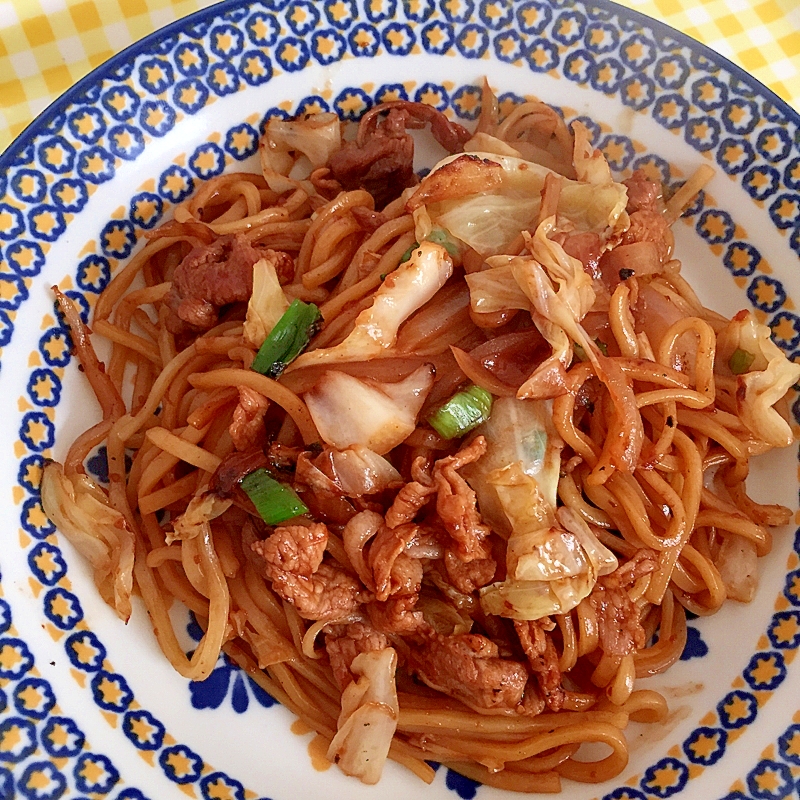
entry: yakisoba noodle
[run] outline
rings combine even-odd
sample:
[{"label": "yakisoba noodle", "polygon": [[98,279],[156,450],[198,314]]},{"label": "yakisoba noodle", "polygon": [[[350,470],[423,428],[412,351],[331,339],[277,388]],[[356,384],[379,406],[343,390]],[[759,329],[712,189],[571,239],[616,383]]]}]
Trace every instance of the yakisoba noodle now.
[{"label": "yakisoba noodle", "polygon": [[[628,760],[625,728],[630,720],[660,724],[668,714],[664,698],[636,682],[678,660],[686,640],[685,611],[712,615],[728,598],[747,602],[755,591],[757,558],[770,552],[770,528],[788,522],[788,509],[754,502],[744,490],[751,456],[794,441],[781,404],[800,374],[749,311],[728,320],[703,306],[682,276],[670,227],[712,175],[704,166],[670,197],[641,171],[618,184],[580,122],[568,128],[554,111],[536,100],[522,104],[503,120],[487,86],[477,130],[470,133],[427,106],[402,102],[379,106],[366,115],[350,140],[332,114],[268,123],[261,145],[262,174],[231,173],[207,181],[114,277],[97,302],[91,328],[113,343],[108,364],[98,362],[76,307],[56,293],[78,357],[102,408],[102,419],[73,442],[62,464],[47,464],[42,489],[44,508],[91,564],[102,596],[127,620],[134,580],[163,651],[182,676],[199,681],[210,675],[221,649],[320,736],[331,760],[368,783],[378,780],[386,754],[430,782],[432,759],[483,782],[515,791],[557,791],[562,778],[595,783],[621,773]],[[412,170],[413,143],[405,129],[426,126],[450,153],[420,183]],[[185,656],[167,614],[175,599],[192,611],[206,633],[191,657]],[[255,474],[277,479],[282,519],[257,513],[250,487]],[[83,464],[101,443],[108,449],[109,486],[105,490],[87,478]],[[298,352],[257,361],[286,325]],[[604,742],[608,755],[592,762],[573,757],[584,742]],[[286,321],[298,310],[316,320],[300,331]]]}]

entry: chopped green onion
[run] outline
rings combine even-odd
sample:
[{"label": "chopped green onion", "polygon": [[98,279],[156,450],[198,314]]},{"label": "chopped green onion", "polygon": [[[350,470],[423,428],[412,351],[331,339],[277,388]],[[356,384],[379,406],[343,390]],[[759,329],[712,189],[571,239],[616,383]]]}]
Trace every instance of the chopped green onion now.
[{"label": "chopped green onion", "polygon": [[[588,356],[584,348],[578,342],[573,342],[573,348],[576,358],[583,362],[589,360]],[[594,341],[597,347],[604,356],[608,356],[608,345],[597,337]]]},{"label": "chopped green onion", "polygon": [[404,253],[400,259],[399,263],[404,263],[410,260],[414,250],[419,247],[419,243],[415,241]]},{"label": "chopped green onion", "polygon": [[460,248],[457,242],[451,236],[448,231],[441,228],[434,228],[427,237],[427,241],[443,246],[452,257],[458,257],[460,254]]},{"label": "chopped green onion", "polygon": [[293,490],[289,487],[277,481],[263,468],[259,468],[250,473],[242,479],[240,485],[250,499],[263,520],[270,525],[275,525],[288,519],[307,513],[308,509]]},{"label": "chopped green onion", "polygon": [[[444,247],[452,257],[457,257],[461,254],[459,245],[450,235],[447,231],[441,228],[433,228],[425,240]],[[415,241],[404,253],[399,262],[401,264],[409,261],[415,249],[419,247],[419,242]]]},{"label": "chopped green onion", "polygon": [[492,406],[492,395],[486,390],[476,385],[472,385],[463,391],[457,393],[428,418],[430,424],[439,435],[446,439],[450,439],[461,436],[486,421],[489,417]]},{"label": "chopped green onion", "polygon": [[747,372],[755,359],[755,355],[743,349],[737,348],[730,357],[729,362],[729,366],[732,373],[738,375]]},{"label": "chopped green onion", "polygon": [[307,346],[311,338],[317,333],[322,322],[322,318],[317,306],[295,299],[281,317],[265,340],[252,364],[252,369],[272,378],[278,378],[289,363],[297,357]]}]

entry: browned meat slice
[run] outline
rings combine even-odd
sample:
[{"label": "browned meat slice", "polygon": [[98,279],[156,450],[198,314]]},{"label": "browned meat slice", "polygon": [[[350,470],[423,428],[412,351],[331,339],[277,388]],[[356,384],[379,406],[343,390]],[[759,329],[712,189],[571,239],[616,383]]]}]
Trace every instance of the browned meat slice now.
[{"label": "browned meat slice", "polygon": [[170,291],[165,300],[171,311],[165,322],[172,333],[179,334],[208,330],[217,323],[220,308],[229,304],[248,300],[252,292],[252,272],[254,264],[263,258],[272,260],[279,275],[291,277],[294,271],[293,261],[287,253],[253,247],[242,234],[222,236],[210,244],[196,247],[185,257],[175,270]]},{"label": "browned meat slice", "polygon": [[229,433],[237,451],[247,451],[263,446],[266,441],[266,431],[264,423],[264,417],[269,406],[269,401],[261,394],[246,386],[239,386],[240,399],[234,411]]},{"label": "browned meat slice", "polygon": [[388,634],[396,633],[401,634],[417,633],[428,630],[422,612],[415,609],[419,597],[415,594],[404,596],[392,596],[385,602],[372,601],[367,607],[371,623],[375,628]]},{"label": "browned meat slice", "polygon": [[643,576],[653,571],[657,565],[657,555],[651,550],[639,550],[633,557],[608,576],[600,577],[588,599],[597,617],[600,646],[603,651],[614,656],[624,656],[637,651],[645,646],[645,631],[641,624],[638,610],[628,595],[627,588]]},{"label": "browned meat slice", "polygon": [[528,676],[526,666],[518,661],[499,658],[497,645],[480,634],[462,634],[461,635],[432,637],[422,646],[413,649],[409,656],[409,664],[412,671],[429,686],[461,701],[476,710],[514,710],[521,704]]},{"label": "browned meat slice", "polygon": [[615,571],[600,579],[607,588],[621,588],[630,586],[642,577],[654,571],[658,565],[658,555],[655,551],[647,549],[639,549],[632,557],[620,565]]},{"label": "browned meat slice", "polygon": [[[406,524],[394,529],[382,526],[370,547],[368,561],[374,577],[376,599],[380,601],[386,601],[390,595],[398,593],[401,585],[394,574],[394,570],[396,563],[411,542],[417,537],[417,526],[412,524]],[[421,567],[417,561],[419,568],[421,581]],[[414,593],[405,590],[404,594]],[[419,592],[419,586],[414,591]],[[406,560],[412,561],[405,555]]]},{"label": "browned meat slice", "polygon": [[421,508],[427,503],[435,492],[435,486],[426,486],[416,481],[411,481],[403,486],[396,496],[391,506],[385,515],[386,523],[389,528],[395,528],[412,521]]},{"label": "browned meat slice", "polygon": [[387,637],[364,622],[357,622],[335,627],[334,631],[325,635],[325,645],[334,677],[340,689],[344,689],[352,680],[351,665],[356,656],[365,652],[375,652],[385,649],[389,644]]},{"label": "browned meat slice", "polygon": [[414,597],[415,601],[420,590],[423,576],[423,568],[420,561],[401,552],[392,564],[390,586],[391,590],[390,597]]},{"label": "browned meat slice", "polygon": [[[424,104],[405,101],[397,101],[379,105],[364,115],[360,123],[356,140],[346,144],[329,159],[330,176],[346,190],[364,188],[375,198],[376,206],[381,208],[401,194],[403,190],[417,183],[413,168],[414,142],[407,129],[421,128],[430,123],[432,133],[438,142],[450,152],[459,152],[471,135],[462,126],[452,122],[434,108]],[[386,119],[379,119],[386,112]]]},{"label": "browned meat slice", "polygon": [[328,530],[324,524],[316,523],[308,527],[300,525],[277,527],[272,535],[265,540],[254,542],[251,548],[264,560],[264,572],[267,578],[272,581],[272,588],[280,597],[294,605],[300,615],[307,619],[336,619],[353,612],[361,602],[361,585],[342,570],[322,562],[328,538]]},{"label": "browned meat slice", "polygon": [[294,471],[299,457],[304,451],[300,448],[282,444],[273,440],[266,449],[267,459],[273,470],[282,471]]},{"label": "browned meat slice", "polygon": [[371,234],[389,220],[384,213],[375,211],[363,206],[356,206],[351,209],[351,213],[364,232]]},{"label": "browned meat slice", "polygon": [[630,177],[622,182],[626,186],[628,196],[627,211],[631,213],[642,210],[663,212],[662,189],[660,182],[651,181],[643,170],[637,169]]},{"label": "browned meat slice", "polygon": [[485,453],[487,448],[486,439],[482,436],[477,436],[471,443],[464,447],[457,454],[439,460],[435,463],[433,473],[434,484],[437,490],[437,511],[445,528],[452,538],[456,546],[455,552],[462,561],[467,562],[477,559],[490,558],[490,553],[486,540],[490,533],[490,528],[481,521],[476,502],[476,494],[458,472],[459,469],[475,461]]},{"label": "browned meat slice", "polygon": [[525,653],[541,693],[549,710],[558,712],[563,707],[565,693],[562,687],[558,656],[555,646],[547,633],[553,630],[556,624],[548,617],[532,621],[514,621],[514,625],[522,647]]},{"label": "browned meat slice", "polygon": [[412,521],[421,508],[428,502],[436,490],[431,478],[425,468],[426,464],[426,458],[419,456],[412,462],[411,473],[412,480],[400,489],[385,516],[386,524],[390,529]]},{"label": "browned meat slice", "polygon": [[422,613],[416,610],[423,577],[423,569],[421,561],[408,555],[405,551],[418,538],[418,529],[416,525],[408,523],[392,529],[382,525],[369,550],[368,563],[373,573],[376,599],[368,608],[373,625],[380,630],[390,633],[408,633],[416,631],[425,624]]},{"label": "browned meat slice", "polygon": [[625,590],[617,588],[607,588],[598,582],[589,599],[597,617],[600,646],[603,651],[614,656],[625,656],[645,646],[644,630],[640,623],[638,611]]},{"label": "browned meat slice", "polygon": [[659,260],[663,264],[668,260],[672,245],[673,237],[669,222],[662,212],[644,209],[635,212],[630,215],[630,226],[621,239],[621,244],[626,245],[641,242],[651,242],[656,245]]},{"label": "browned meat slice", "polygon": [[598,234],[594,232],[573,232],[564,236],[562,246],[567,254],[581,261],[585,272],[594,278],[599,279],[601,275],[599,264],[604,248],[604,243]]},{"label": "browned meat slice", "polygon": [[488,585],[494,578],[498,566],[493,558],[479,558],[465,563],[454,551],[448,549],[444,556],[444,563],[448,577],[455,588],[465,594],[470,594],[479,588]]},{"label": "browned meat slice", "polygon": [[237,490],[239,482],[247,475],[257,469],[269,466],[267,458],[262,449],[258,448],[242,452],[235,452],[224,458],[215,471],[211,478],[209,488],[221,496],[229,496]]}]

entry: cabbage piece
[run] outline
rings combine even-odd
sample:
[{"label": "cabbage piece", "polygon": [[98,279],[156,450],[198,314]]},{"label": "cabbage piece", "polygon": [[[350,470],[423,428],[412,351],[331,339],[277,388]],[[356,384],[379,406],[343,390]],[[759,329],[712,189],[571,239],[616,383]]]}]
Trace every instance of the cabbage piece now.
[{"label": "cabbage piece", "polygon": [[517,396],[528,398],[552,398],[567,392],[566,373],[573,356],[573,346],[579,346],[591,362],[599,378],[608,388],[614,407],[614,411],[602,455],[594,473],[606,478],[614,471],[608,467],[632,472],[637,463],[644,439],[644,431],[631,384],[615,360],[604,357],[597,345],[586,333],[580,322],[593,305],[595,297],[590,278],[584,271],[580,262],[566,254],[561,246],[548,238],[547,233],[553,230],[554,222],[550,217],[539,225],[533,238],[527,241],[533,256],[514,257],[509,263],[514,277],[531,302],[533,322],[553,349],[552,355],[540,365],[518,390]]},{"label": "cabbage piece", "polygon": [[325,165],[332,154],[341,148],[341,127],[337,114],[326,112],[294,120],[271,119],[267,125],[259,147],[262,171],[270,189],[280,194],[296,189],[300,184],[293,173],[303,165],[298,163],[304,157],[306,168],[302,177],[307,177],[311,170]]},{"label": "cabbage piece", "polygon": [[337,733],[332,740],[327,753],[328,759],[337,764],[345,774],[356,777],[366,784],[376,784],[380,778],[397,725],[399,710],[395,681],[397,654],[393,648],[385,648],[379,651],[360,653],[353,661],[350,669],[356,679],[348,684],[343,693]]},{"label": "cabbage piece", "polygon": [[522,159],[523,155],[520,151],[504,141],[488,133],[478,131],[464,144],[464,153],[479,153],[487,154],[513,157]]},{"label": "cabbage piece", "polygon": [[740,311],[717,336],[717,369],[730,371],[729,362],[737,349],[754,356],[747,371],[736,376],[737,383],[736,400],[739,414],[744,424],[758,440],[772,447],[786,447],[793,443],[794,437],[790,425],[773,407],[800,378],[800,365],[789,360],[778,346],[771,340],[769,327],[758,322],[751,311]]},{"label": "cabbage piece", "polygon": [[563,394],[566,389],[566,371],[570,365],[573,353],[573,342],[581,346],[593,362],[597,361],[597,347],[581,327],[570,306],[571,292],[566,291],[567,301],[562,298],[562,289],[556,290],[550,278],[540,264],[533,257],[520,256],[509,262],[515,279],[527,296],[533,309],[532,316],[534,323],[552,349],[552,355],[542,363],[518,390],[518,397],[549,398]]},{"label": "cabbage piece", "polygon": [[487,613],[518,619],[536,619],[554,613],[563,613],[576,606],[592,589],[598,576],[612,571],[617,565],[616,558],[599,542],[583,520],[567,508],[555,509],[560,468],[560,454],[563,444],[552,423],[552,402],[502,397],[496,399],[491,418],[476,430],[487,439],[488,450],[480,460],[463,468],[462,473],[476,493],[482,517],[497,532],[507,538],[506,580],[481,589],[481,605]]},{"label": "cabbage piece", "polygon": [[194,538],[205,533],[208,529],[210,521],[222,515],[232,504],[232,499],[224,498],[213,492],[206,492],[201,495],[195,496],[190,500],[184,513],[175,519],[173,525],[174,530],[166,534],[166,544],[171,544],[175,541],[182,541]]},{"label": "cabbage piece", "polygon": [[497,471],[512,464],[525,481],[526,491],[522,499],[524,514],[538,514],[541,520],[540,527],[548,527],[555,511],[560,465],[560,455],[563,444],[552,422],[552,405],[551,401],[523,400],[512,397],[497,397],[494,402],[491,417],[477,429],[476,433],[484,436],[487,442],[487,450],[483,457],[461,469],[462,474],[476,493],[481,515],[495,531],[507,538],[511,535],[514,511],[509,515],[499,497],[497,487]]},{"label": "cabbage piece", "polygon": [[445,247],[425,240],[414,249],[409,260],[390,273],[375,293],[373,305],[360,313],[356,319],[354,329],[340,344],[330,348],[320,348],[300,355],[286,371],[314,364],[359,361],[382,355],[395,344],[400,325],[414,312],[430,300],[448,280],[453,270],[453,262]]},{"label": "cabbage piece", "polygon": [[581,261],[567,254],[561,245],[549,237],[557,231],[556,219],[551,217],[544,220],[538,225],[532,238],[527,243],[533,258],[543,267],[551,281],[557,288],[558,297],[569,309],[576,321],[581,321],[594,305],[596,295],[593,288],[592,278],[585,270]]},{"label": "cabbage piece", "polygon": [[519,389],[519,397],[551,397],[563,392],[563,382],[573,354],[572,345],[576,342],[598,369],[597,347],[581,327],[580,322],[593,305],[595,298],[592,281],[579,260],[568,255],[560,245],[547,237],[555,228],[555,221],[552,217],[545,220],[538,226],[534,236],[527,243],[532,256],[515,258],[510,263],[515,280],[528,297],[534,310],[533,317],[534,323],[553,349],[553,353]]},{"label": "cabbage piece", "polygon": [[580,261],[568,255],[560,245],[548,237],[555,231],[556,220],[550,217],[537,226],[534,236],[526,239],[531,255],[513,256],[492,256],[487,261],[489,269],[465,275],[470,291],[471,309],[478,313],[489,313],[507,309],[527,309],[531,311],[534,323],[553,349],[553,355],[543,363],[520,389],[519,396],[537,398],[553,397],[563,392],[566,371],[572,360],[574,342],[583,347],[592,361],[596,362],[596,346],[582,329],[580,322],[596,302],[591,277],[586,273]]},{"label": "cabbage piece", "polygon": [[324,442],[339,450],[358,445],[382,455],[398,445],[415,429],[417,416],[433,384],[433,368],[429,365],[423,365],[398,383],[385,383],[357,378],[346,373],[329,369],[312,389],[304,395],[309,412]]},{"label": "cabbage piece", "polygon": [[[446,157],[437,164],[409,200],[408,207],[412,210],[424,204],[432,222],[442,227],[477,251],[483,258],[503,252],[522,230],[531,229],[538,217],[545,178],[552,172],[541,165],[511,156],[488,152],[477,152]],[[571,230],[597,233],[604,241],[627,228],[627,189],[610,179],[602,184],[589,184],[562,178],[562,185],[558,206],[559,222]]]},{"label": "cabbage piece", "polygon": [[360,444],[343,450],[327,449],[316,460],[317,465],[327,473],[346,496],[355,497],[380,492],[393,483],[402,482],[402,477],[392,464],[380,455]]},{"label": "cabbage piece", "polygon": [[512,257],[500,256],[494,256],[489,259],[490,268],[467,274],[464,276],[470,292],[470,305],[472,310],[477,313],[492,313],[511,309],[530,310],[531,304],[527,296],[517,283],[514,278],[510,262]]},{"label": "cabbage piece", "polygon": [[521,531],[514,530],[508,544],[509,578],[481,589],[480,600],[483,610],[487,613],[520,620],[532,620],[554,614],[563,614],[576,607],[592,590],[599,576],[609,574],[619,566],[616,557],[602,545],[582,518],[571,510],[562,506],[556,514],[556,525],[544,530],[524,529],[531,521],[518,504],[520,498],[511,495]]},{"label": "cabbage piece", "polygon": [[243,328],[243,333],[246,340],[256,348],[261,346],[280,318],[289,307],[289,303],[280,284],[274,263],[266,259],[261,259],[253,265],[253,291],[247,306],[246,318]]},{"label": "cabbage piece", "polygon": [[42,507],[47,515],[75,548],[93,566],[95,583],[103,600],[114,609],[120,618],[127,622],[131,613],[131,593],[133,581],[134,537],[121,513],[112,508],[105,492],[86,475],[76,475],[73,480],[67,477],[61,464],[51,461],[44,465],[41,484]]},{"label": "cabbage piece", "polygon": [[467,612],[458,610],[454,605],[439,598],[426,594],[421,594],[414,609],[421,612],[425,621],[429,625],[439,634],[445,636],[454,636],[469,633],[472,627],[473,620]]},{"label": "cabbage piece", "polygon": [[604,186],[613,181],[609,165],[605,157],[601,151],[594,148],[591,142],[591,133],[579,120],[572,122],[572,129],[574,137],[573,164],[578,180],[584,182],[598,186]]},{"label": "cabbage piece", "polygon": [[716,561],[716,565],[725,586],[727,597],[742,602],[751,602],[755,595],[758,583],[757,553],[755,544],[750,540],[740,535],[726,532],[723,537]]}]

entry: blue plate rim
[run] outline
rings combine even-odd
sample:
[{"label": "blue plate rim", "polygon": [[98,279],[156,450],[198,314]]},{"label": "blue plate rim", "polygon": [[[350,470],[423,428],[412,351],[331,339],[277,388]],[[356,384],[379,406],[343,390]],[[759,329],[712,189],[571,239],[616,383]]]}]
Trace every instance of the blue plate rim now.
[{"label": "blue plate rim", "polygon": [[[153,44],[166,38],[174,31],[180,31],[191,25],[210,17],[216,18],[233,9],[252,5],[252,0],[222,0],[203,9],[199,9],[160,28],[131,44],[89,72],[54,100],[28,124],[0,155],[0,170],[8,169],[12,165],[14,154],[24,149],[49,122],[68,108],[70,103],[78,97],[83,88],[96,82],[113,70],[151,48]],[[730,72],[732,76],[764,95],[792,122],[800,127],[800,113],[759,79],[731,60],[707,45],[662,21],[637,10],[626,7],[612,0],[591,0],[582,4],[587,10],[606,8],[622,18],[627,18],[644,27],[650,27],[659,38],[671,38],[681,45],[697,51],[702,55]],[[574,7],[576,2],[562,4],[557,0],[544,0],[554,8]]]}]

